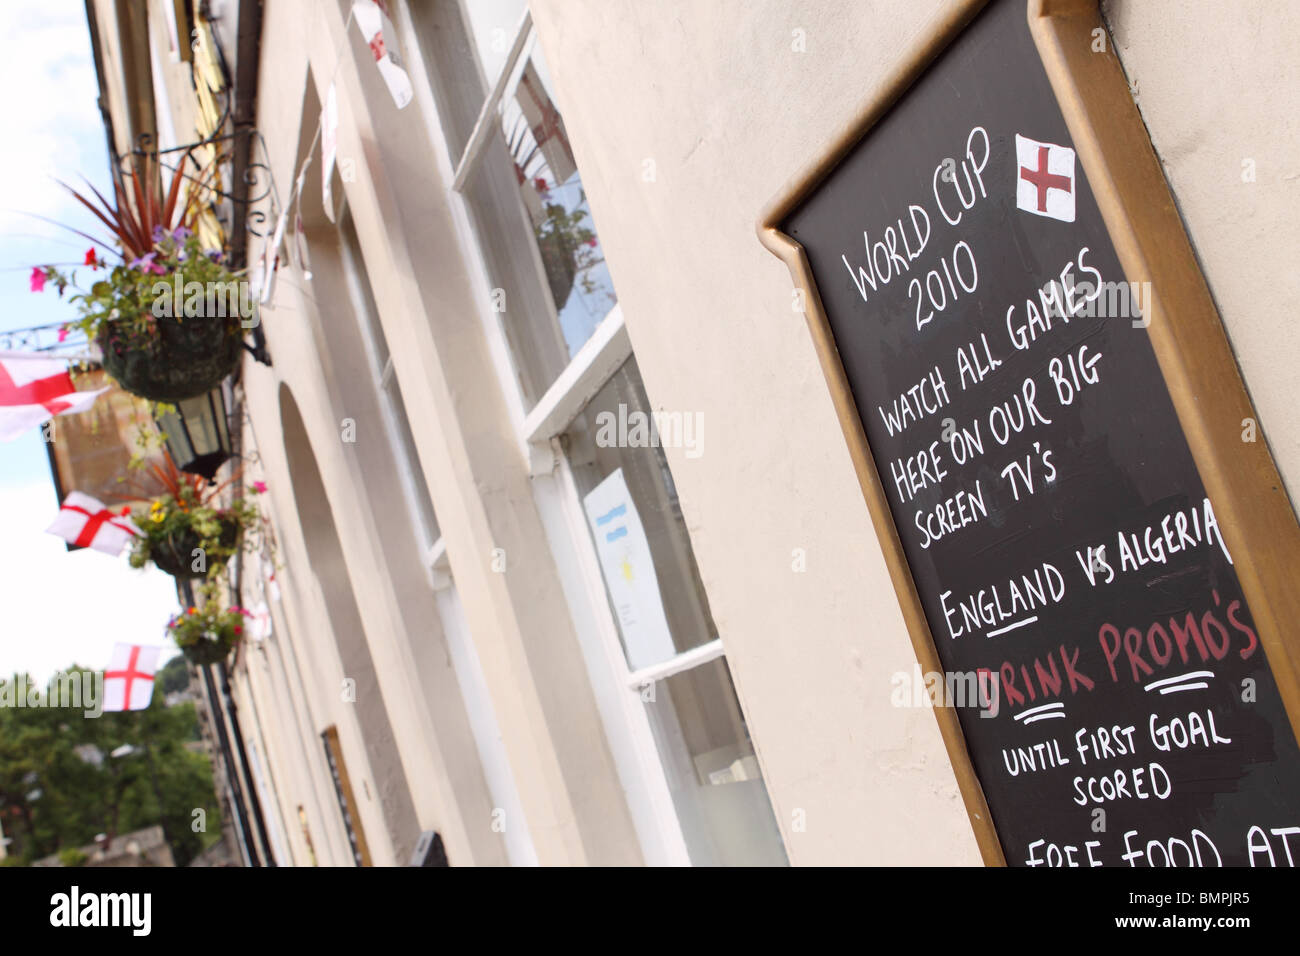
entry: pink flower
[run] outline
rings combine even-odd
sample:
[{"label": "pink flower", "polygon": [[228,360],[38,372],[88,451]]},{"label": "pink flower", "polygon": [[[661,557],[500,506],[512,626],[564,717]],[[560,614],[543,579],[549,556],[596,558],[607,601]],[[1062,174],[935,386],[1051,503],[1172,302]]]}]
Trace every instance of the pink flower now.
[{"label": "pink flower", "polygon": [[58,335],[58,342],[63,343],[69,335],[69,329],[66,325],[60,328]]},{"label": "pink flower", "polygon": [[46,281],[45,271],[41,267],[37,266],[32,269],[29,282],[30,291],[36,293],[43,291]]},{"label": "pink flower", "polygon": [[253,488],[256,493],[261,494],[267,492],[267,486],[265,482],[260,480],[253,483]]},{"label": "pink flower", "polygon": [[160,275],[167,275],[167,269],[154,261],[157,252],[151,252],[130,262],[130,268],[137,268],[144,272]]}]

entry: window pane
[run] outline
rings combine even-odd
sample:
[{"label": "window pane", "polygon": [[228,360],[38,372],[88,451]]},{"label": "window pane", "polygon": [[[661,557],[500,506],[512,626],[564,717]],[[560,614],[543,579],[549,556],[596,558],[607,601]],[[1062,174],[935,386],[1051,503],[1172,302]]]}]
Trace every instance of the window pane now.
[{"label": "window pane", "polygon": [[548,286],[570,354],[578,350],[617,301],[564,125],[554,101],[539,52],[533,55],[522,74],[514,96],[502,106],[502,122],[510,157],[540,252]]},{"label": "window pane", "polygon": [[[534,53],[524,68],[513,94],[501,103],[501,137],[494,137],[471,176],[469,194],[473,202],[481,180],[491,178],[499,163],[513,185],[521,223],[501,222],[501,227],[518,229],[525,244],[520,257],[532,266],[524,294],[538,298],[541,308],[531,308],[525,316],[507,299],[507,318],[515,356],[528,383],[525,392],[529,406],[537,401],[616,304],[616,295],[562,118],[556,106],[541,53]],[[487,244],[513,245],[517,238],[489,233]]]},{"label": "window pane", "polygon": [[[497,107],[496,126],[486,146],[466,169],[462,192],[481,245],[494,311],[498,312],[508,340],[525,406],[531,410],[617,302],[612,283],[542,53],[537,48],[521,67],[517,81]],[[476,56],[485,68],[487,87],[491,87],[503,66],[525,6],[524,0],[472,0],[458,5],[454,0],[409,5],[413,31],[428,68],[442,126],[454,158],[462,155],[487,93],[473,62]]]},{"label": "window pane", "polygon": [[[651,445],[650,408],[634,358],[626,361],[562,436],[601,563],[608,596],[616,618],[629,668],[634,671],[666,660],[681,652],[713,640],[716,634],[667,462],[659,445]],[[699,433],[684,421],[678,434],[688,440]]]},{"label": "window pane", "polygon": [[784,866],[787,860],[753,747],[725,660],[718,659],[654,684],[652,700],[649,689],[641,691],[656,740],[692,864],[699,866]]},{"label": "window pane", "polygon": [[502,70],[526,6],[526,0],[465,0],[464,8],[487,83],[490,88]]}]

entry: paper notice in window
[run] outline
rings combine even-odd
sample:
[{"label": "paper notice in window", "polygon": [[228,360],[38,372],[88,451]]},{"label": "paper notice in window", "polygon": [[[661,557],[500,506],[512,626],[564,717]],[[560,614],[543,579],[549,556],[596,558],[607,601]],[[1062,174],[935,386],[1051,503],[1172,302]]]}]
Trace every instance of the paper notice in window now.
[{"label": "paper notice in window", "polygon": [[584,498],[584,506],[595,541],[605,583],[618,616],[629,666],[634,671],[669,659],[676,654],[665,615],[659,586],[644,528],[625,482],[622,470],[618,468]]}]

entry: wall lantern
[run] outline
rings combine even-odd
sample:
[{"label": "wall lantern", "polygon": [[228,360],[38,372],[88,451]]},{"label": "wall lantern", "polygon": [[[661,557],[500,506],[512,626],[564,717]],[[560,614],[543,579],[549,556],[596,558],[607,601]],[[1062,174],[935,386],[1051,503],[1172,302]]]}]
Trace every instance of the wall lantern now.
[{"label": "wall lantern", "polygon": [[225,398],[221,386],[205,394],[176,402],[172,410],[157,415],[156,420],[159,429],[164,435],[167,449],[179,469],[212,481],[221,465],[231,457],[231,446]]}]

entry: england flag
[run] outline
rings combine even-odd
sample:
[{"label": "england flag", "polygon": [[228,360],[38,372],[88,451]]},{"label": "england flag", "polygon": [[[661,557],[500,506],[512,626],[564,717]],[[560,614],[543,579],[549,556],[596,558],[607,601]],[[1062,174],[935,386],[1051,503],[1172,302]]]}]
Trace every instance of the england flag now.
[{"label": "england flag", "polygon": [[268,605],[264,599],[251,609],[251,636],[257,640],[264,640],[273,634],[273,619]]},{"label": "england flag", "polygon": [[65,361],[26,353],[0,352],[0,441],[12,441],[29,429],[40,426],[56,415],[82,412],[90,408],[98,395],[108,389],[78,392],[72,382]]},{"label": "england flag", "polygon": [[142,710],[148,707],[152,697],[158,661],[162,648],[158,646],[144,646],[115,643],[109,665],[104,674],[104,711]]},{"label": "england flag", "polygon": [[332,196],[332,177],[336,162],[339,121],[339,115],[336,88],[332,82],[328,89],[326,101],[320,120],[322,159],[322,197],[325,213],[330,222],[334,222],[335,216],[334,204]]},{"label": "england flag", "polygon": [[1034,214],[1067,222],[1075,221],[1075,151],[1069,147],[1041,142],[1016,134],[1017,175],[1017,208]]},{"label": "england flag", "polygon": [[53,523],[47,528],[47,532],[58,536],[78,547],[86,547],[115,556],[119,555],[131,538],[141,533],[131,520],[124,515],[108,510],[102,503],[88,495],[75,491],[69,493]]},{"label": "england flag", "polygon": [[355,0],[353,7],[353,16],[364,39],[370,47],[380,73],[398,109],[404,108],[413,98],[413,87],[396,49],[396,32],[388,16],[385,3],[374,0]]}]

